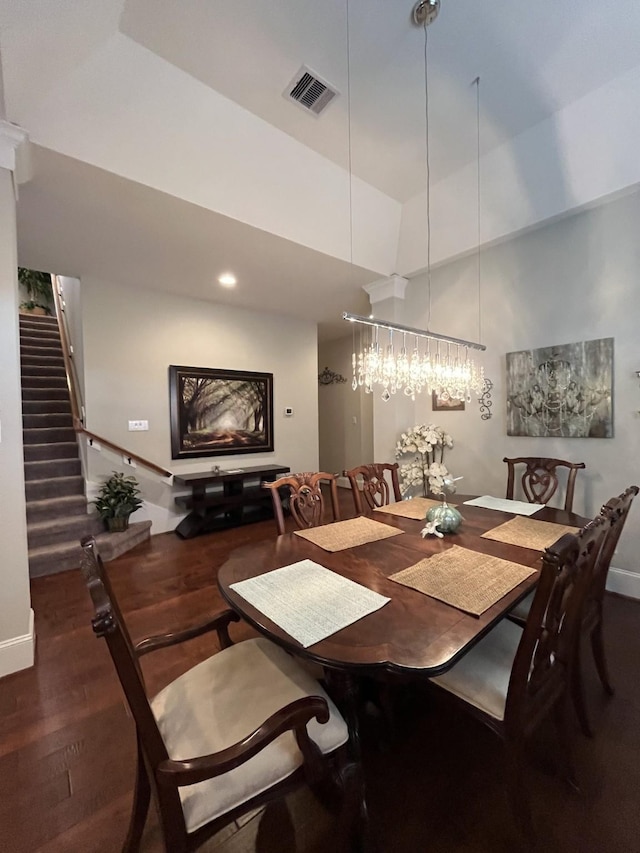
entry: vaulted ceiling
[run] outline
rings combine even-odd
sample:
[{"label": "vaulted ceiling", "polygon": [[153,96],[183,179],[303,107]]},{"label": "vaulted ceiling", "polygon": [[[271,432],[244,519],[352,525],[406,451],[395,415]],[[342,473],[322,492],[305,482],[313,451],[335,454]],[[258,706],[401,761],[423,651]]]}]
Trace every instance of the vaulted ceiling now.
[{"label": "vaulted ceiling", "polygon": [[[1,0],[0,43],[7,119],[24,127],[36,143],[34,180],[22,187],[19,208],[19,250],[22,263],[67,274],[167,290],[331,323],[342,309],[363,310],[361,285],[396,271],[409,274],[420,262],[400,258],[403,232],[425,186],[425,33],[411,23],[412,4],[388,0],[215,0],[55,0]],[[530,134],[601,88],[639,68],[640,3],[621,0],[605,8],[599,0],[492,0],[443,0],[439,17],[428,30],[431,186],[444,186],[476,165],[476,77],[480,76],[480,137],[483,159]],[[286,87],[303,64],[335,87],[339,94],[319,117],[282,97]],[[540,170],[565,168],[552,143],[547,150],[534,150]],[[236,291],[221,291],[214,285],[217,272],[231,268],[240,278]],[[460,207],[473,208],[476,199],[459,197]],[[457,217],[448,209],[447,226]]]}]

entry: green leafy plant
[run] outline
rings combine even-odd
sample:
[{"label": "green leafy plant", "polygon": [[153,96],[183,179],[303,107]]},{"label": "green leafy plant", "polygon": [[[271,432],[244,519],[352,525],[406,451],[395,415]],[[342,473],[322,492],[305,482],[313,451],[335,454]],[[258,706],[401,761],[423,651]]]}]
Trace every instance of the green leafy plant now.
[{"label": "green leafy plant", "polygon": [[49,315],[51,312],[51,307],[53,300],[53,294],[51,276],[47,273],[36,271],[21,267],[18,267],[18,279],[19,283],[25,290],[29,298],[28,300],[20,304],[20,309],[31,310],[37,307],[44,309]]},{"label": "green leafy plant", "polygon": [[99,515],[107,524],[110,529],[117,527],[121,529],[126,529],[126,525],[112,525],[111,520],[118,519],[124,521],[128,520],[129,515],[141,507],[144,501],[139,497],[140,492],[137,480],[132,476],[126,476],[122,473],[114,471],[111,477],[104,482],[96,498],[93,502]]}]

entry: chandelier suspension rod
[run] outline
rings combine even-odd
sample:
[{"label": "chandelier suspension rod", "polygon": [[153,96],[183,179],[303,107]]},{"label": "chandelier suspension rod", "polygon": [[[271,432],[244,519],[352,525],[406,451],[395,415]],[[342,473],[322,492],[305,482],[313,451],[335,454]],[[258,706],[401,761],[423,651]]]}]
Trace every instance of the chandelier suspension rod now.
[{"label": "chandelier suspension rod", "polygon": [[422,330],[400,324],[396,324],[385,321],[354,314],[347,312],[343,312],[343,319],[352,322],[379,328],[384,328],[389,330],[424,338],[460,346],[481,351],[486,351],[486,346],[482,344]]}]

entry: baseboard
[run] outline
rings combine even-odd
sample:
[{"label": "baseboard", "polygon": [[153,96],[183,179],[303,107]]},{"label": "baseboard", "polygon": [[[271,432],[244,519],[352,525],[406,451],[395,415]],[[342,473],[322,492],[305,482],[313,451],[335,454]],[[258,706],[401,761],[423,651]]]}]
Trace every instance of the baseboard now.
[{"label": "baseboard", "polygon": [[626,570],[611,567],[608,574],[606,586],[607,590],[630,598],[640,599],[640,574]]},{"label": "baseboard", "polygon": [[350,483],[347,477],[339,476],[336,481],[338,487],[345,488],[349,488],[350,490]]},{"label": "baseboard", "polygon": [[8,639],[0,642],[0,678],[30,667],[34,664],[35,645],[34,612],[30,608],[28,634]]}]

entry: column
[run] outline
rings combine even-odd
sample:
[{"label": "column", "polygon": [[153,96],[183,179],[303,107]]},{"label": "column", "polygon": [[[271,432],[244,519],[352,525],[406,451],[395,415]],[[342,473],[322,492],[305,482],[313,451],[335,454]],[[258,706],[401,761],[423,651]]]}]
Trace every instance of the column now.
[{"label": "column", "polygon": [[18,311],[16,220],[16,189],[25,162],[24,151],[28,143],[26,132],[8,122],[0,121],[0,470],[1,474],[0,503],[0,545],[3,551],[0,566],[0,677],[33,665],[35,640],[33,612],[30,606],[30,598],[24,481]]}]

